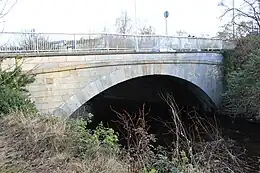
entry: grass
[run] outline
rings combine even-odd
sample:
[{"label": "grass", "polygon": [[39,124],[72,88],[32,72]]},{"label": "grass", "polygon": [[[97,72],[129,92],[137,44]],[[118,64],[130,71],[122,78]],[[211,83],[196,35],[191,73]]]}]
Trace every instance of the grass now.
[{"label": "grass", "polygon": [[[125,162],[118,159],[117,154],[109,154],[105,152],[106,148],[99,147],[86,155],[79,157],[82,147],[85,147],[83,139],[65,119],[49,116],[37,116],[20,113],[11,113],[11,114],[0,119],[0,172],[13,173],[24,172],[28,173],[35,172],[41,173],[49,172],[53,172],[57,173],[62,172],[72,173],[77,172],[94,173],[105,172],[110,173],[127,172],[127,167]],[[88,151],[91,151],[91,146],[89,146]]]},{"label": "grass", "polygon": [[76,120],[69,120],[58,117],[37,115],[19,112],[14,112],[0,118],[0,173],[44,173],[48,172],[59,173],[130,173],[136,173],[140,172],[149,173],[180,172],[184,173],[239,172],[246,172],[243,161],[238,158],[238,153],[235,152],[233,142],[223,139],[215,126],[210,126],[214,130],[207,129],[207,125],[203,124],[199,117],[192,117],[199,130],[213,135],[211,141],[196,140],[195,137],[199,136],[200,132],[191,134],[184,126],[180,115],[173,102],[169,98],[164,98],[171,108],[172,114],[172,122],[160,122],[168,127],[173,139],[171,147],[171,151],[161,148],[154,149],[151,144],[154,140],[147,131],[144,108],[138,113],[136,120],[129,114],[117,114],[121,116],[121,123],[132,128],[127,128],[126,134],[130,134],[129,146],[125,149],[121,148],[117,144],[117,138],[112,131],[99,125],[92,134],[84,125],[84,121]]}]

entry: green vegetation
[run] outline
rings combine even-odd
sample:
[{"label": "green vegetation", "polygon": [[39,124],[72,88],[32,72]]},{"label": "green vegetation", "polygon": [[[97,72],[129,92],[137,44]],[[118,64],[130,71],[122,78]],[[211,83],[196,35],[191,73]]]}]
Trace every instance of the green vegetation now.
[{"label": "green vegetation", "polygon": [[15,67],[13,71],[2,71],[0,68],[0,91],[1,89],[0,96],[0,115],[3,115],[11,112],[16,110],[23,111],[35,112],[36,110],[34,105],[29,98],[28,92],[25,88],[27,84],[33,83],[35,79],[33,75],[23,74],[21,68],[18,64],[20,58],[16,58],[17,62]]},{"label": "green vegetation", "polygon": [[247,118],[259,119],[260,117],[259,106],[260,108],[260,98],[259,96],[260,90],[260,39],[258,36],[247,36],[237,40],[237,44],[235,49],[224,54],[225,58],[225,71],[226,91],[223,96],[223,104],[222,111],[224,114],[242,117]]}]

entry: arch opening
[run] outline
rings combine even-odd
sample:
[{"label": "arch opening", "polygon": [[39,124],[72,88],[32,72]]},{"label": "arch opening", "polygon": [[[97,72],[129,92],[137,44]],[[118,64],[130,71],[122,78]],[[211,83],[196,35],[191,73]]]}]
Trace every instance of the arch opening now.
[{"label": "arch opening", "polygon": [[[139,108],[145,105],[146,112],[149,112],[147,119],[151,127],[150,131],[154,134],[158,134],[163,139],[157,144],[165,144],[165,137],[161,133],[165,133],[166,129],[158,125],[158,118],[168,121],[169,107],[166,103],[159,95],[168,93],[172,95],[180,110],[187,112],[196,109],[200,115],[208,113],[210,111],[214,111],[215,107],[214,103],[205,92],[194,84],[186,80],[167,75],[149,75],[147,76],[137,77],[115,85],[98,94],[88,101],[70,116],[73,117],[84,117],[89,116],[90,113],[94,115],[90,127],[94,127],[102,121],[105,126],[113,128],[117,131],[120,131],[116,123],[119,120],[114,110],[118,112],[126,111],[131,114],[137,112]],[[157,132],[159,128],[161,132]],[[122,143],[124,144],[124,140],[122,139]]]}]

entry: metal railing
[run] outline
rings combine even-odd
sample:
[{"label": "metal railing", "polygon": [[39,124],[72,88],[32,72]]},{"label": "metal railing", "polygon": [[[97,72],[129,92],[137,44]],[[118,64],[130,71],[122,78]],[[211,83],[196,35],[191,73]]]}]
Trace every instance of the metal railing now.
[{"label": "metal railing", "polygon": [[123,51],[136,51],[136,47],[138,47],[138,51],[141,52],[183,51],[198,50],[196,51],[205,50],[220,50],[224,48],[224,41],[220,39],[188,37],[174,37],[170,36],[150,35],[132,35],[118,34],[96,33],[87,33],[89,34],[81,33],[76,34],[74,33],[54,33],[16,32],[2,32],[0,35],[0,54],[17,53],[17,54],[21,53],[32,53],[36,54],[43,53],[55,53],[82,52],[86,53],[91,52]]}]

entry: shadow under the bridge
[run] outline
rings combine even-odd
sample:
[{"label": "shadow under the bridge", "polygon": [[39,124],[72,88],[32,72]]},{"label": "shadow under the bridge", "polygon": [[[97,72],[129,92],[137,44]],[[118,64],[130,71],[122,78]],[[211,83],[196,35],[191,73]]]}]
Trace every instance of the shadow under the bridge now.
[{"label": "shadow under the bridge", "polygon": [[[166,136],[161,134],[167,134],[167,129],[158,123],[158,119],[162,119],[164,121],[170,121],[169,111],[169,107],[159,94],[164,94],[168,93],[172,95],[182,113],[195,109],[202,115],[206,113],[205,103],[202,103],[201,99],[211,101],[209,97],[201,90],[199,89],[193,84],[185,80],[170,76],[158,75],[154,75],[152,76],[148,76],[132,79],[119,84],[112,87],[99,94],[90,100],[74,113],[71,117],[86,116],[86,113],[90,112],[94,115],[92,123],[89,127],[94,127],[102,121],[104,125],[112,128],[118,131],[118,124],[114,122],[119,120],[114,110],[118,112],[126,111],[131,114],[136,113],[145,103],[145,110],[149,113],[146,118],[150,127],[150,133],[157,134],[157,138],[160,137],[161,144],[165,144]],[[183,116],[184,121],[189,121],[187,117]],[[120,142],[124,143],[123,138]]]}]

